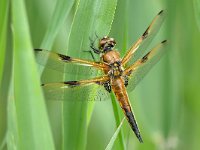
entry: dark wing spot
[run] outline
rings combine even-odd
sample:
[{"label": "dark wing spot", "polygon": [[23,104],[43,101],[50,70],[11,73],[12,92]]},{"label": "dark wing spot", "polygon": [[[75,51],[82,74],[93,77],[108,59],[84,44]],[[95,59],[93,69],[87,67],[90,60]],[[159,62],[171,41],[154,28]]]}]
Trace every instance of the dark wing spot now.
[{"label": "dark wing spot", "polygon": [[42,49],[34,49],[34,51],[42,51]]},{"label": "dark wing spot", "polygon": [[132,72],[134,70],[130,70],[127,74],[128,77]]},{"label": "dark wing spot", "polygon": [[162,10],[157,14],[160,15],[162,14],[164,10]]},{"label": "dark wing spot", "polygon": [[141,59],[141,63],[145,63],[148,59],[148,55],[151,53],[149,52]]},{"label": "dark wing spot", "polygon": [[71,61],[71,57],[61,54],[58,54],[58,56],[62,59],[60,60],[67,61]]},{"label": "dark wing spot", "polygon": [[41,86],[45,86],[45,84],[41,84]]},{"label": "dark wing spot", "polygon": [[99,85],[101,85],[103,83],[99,81],[94,82]]},{"label": "dark wing spot", "polygon": [[160,43],[164,43],[163,44],[167,42],[167,40],[165,40]]},{"label": "dark wing spot", "polygon": [[71,85],[71,86],[75,86],[80,85],[80,82],[78,81],[67,81],[65,82],[64,83],[64,84]]},{"label": "dark wing spot", "polygon": [[149,32],[150,25],[143,34],[142,37],[144,39],[148,36]]}]

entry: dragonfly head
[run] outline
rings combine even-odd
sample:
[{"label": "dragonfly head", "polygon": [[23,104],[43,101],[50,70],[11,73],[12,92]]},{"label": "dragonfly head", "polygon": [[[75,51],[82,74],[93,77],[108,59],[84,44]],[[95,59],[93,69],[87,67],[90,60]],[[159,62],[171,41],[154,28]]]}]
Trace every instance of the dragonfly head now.
[{"label": "dragonfly head", "polygon": [[99,49],[104,53],[107,51],[109,51],[113,49],[116,44],[115,40],[113,39],[115,38],[111,38],[107,36],[104,36],[101,40],[100,38],[99,45]]}]

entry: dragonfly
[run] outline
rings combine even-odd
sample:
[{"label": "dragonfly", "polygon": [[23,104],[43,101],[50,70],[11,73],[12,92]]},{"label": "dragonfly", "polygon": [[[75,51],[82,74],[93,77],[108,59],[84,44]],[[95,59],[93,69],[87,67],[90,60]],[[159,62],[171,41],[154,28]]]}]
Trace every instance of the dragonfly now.
[{"label": "dragonfly", "polygon": [[[130,101],[129,102],[128,92],[132,91],[136,86],[156,63],[158,62],[166,50],[167,40],[164,40],[151,49],[150,51],[146,52],[147,48],[153,39],[160,29],[165,17],[165,11],[161,10],[156,16],[142,35],[130,48],[123,57],[120,57],[119,51],[115,49],[116,42],[115,39],[108,36],[104,36],[103,38],[99,39],[99,44],[97,49],[92,41],[90,46],[93,53],[98,55],[100,59],[99,61],[92,61],[83,59],[79,59],[42,49],[35,49],[36,59],[39,64],[61,72],[73,74],[79,72],[79,75],[90,75],[90,79],[77,80],[48,83],[44,83],[41,85],[43,89],[45,97],[52,99],[64,100],[66,95],[73,99],[82,99],[80,95],[85,94],[87,91],[91,95],[89,99],[95,100],[106,99],[109,97],[109,93],[113,92],[123,112],[126,117],[129,124],[131,128],[140,142],[143,142]],[[96,89],[96,92],[93,90]]]}]

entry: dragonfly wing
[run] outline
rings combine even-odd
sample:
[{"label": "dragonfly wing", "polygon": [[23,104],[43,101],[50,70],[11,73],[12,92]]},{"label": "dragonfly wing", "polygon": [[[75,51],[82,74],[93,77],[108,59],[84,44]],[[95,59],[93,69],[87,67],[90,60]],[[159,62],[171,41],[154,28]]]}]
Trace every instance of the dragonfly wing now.
[{"label": "dragonfly wing", "polygon": [[135,43],[128,51],[125,55],[122,60],[122,65],[125,67],[127,67],[131,65],[137,60],[143,56],[146,52],[146,50],[149,45],[155,36],[158,32],[164,20],[165,16],[165,13],[162,9],[153,20],[149,26],[143,34]]},{"label": "dragonfly wing", "polygon": [[74,75],[75,74],[78,76],[88,76],[92,77],[97,75],[97,72],[101,74],[103,74],[102,68],[105,67],[104,64],[98,63],[80,59],[75,59],[69,56],[64,55],[48,51],[49,50],[39,49],[35,49],[36,60],[38,64],[49,67],[49,68],[60,72],[67,73]]},{"label": "dragonfly wing", "polygon": [[92,101],[105,100],[109,98],[109,94],[105,89],[103,85],[103,83],[107,81],[110,78],[106,77],[102,77],[93,79],[88,80],[76,81],[71,81],[56,83],[52,83],[42,84],[43,91],[46,99],[48,100],[69,101],[74,102],[72,101],[77,101],[84,102],[85,100],[90,101]]},{"label": "dragonfly wing", "polygon": [[124,70],[123,76],[127,76],[128,78],[128,82],[127,91],[132,91],[136,86],[144,77],[155,64],[159,61],[161,57],[164,53],[166,48],[167,48],[167,42],[166,40],[162,42],[155,47],[142,58],[137,61],[131,66]]}]

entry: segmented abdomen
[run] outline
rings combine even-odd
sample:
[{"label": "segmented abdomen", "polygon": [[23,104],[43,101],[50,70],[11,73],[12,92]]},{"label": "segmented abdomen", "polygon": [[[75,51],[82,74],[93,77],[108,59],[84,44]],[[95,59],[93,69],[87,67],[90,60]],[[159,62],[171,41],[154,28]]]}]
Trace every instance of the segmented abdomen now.
[{"label": "segmented abdomen", "polygon": [[113,79],[111,84],[113,92],[114,92],[116,97],[120,104],[120,106],[123,110],[124,114],[125,114],[128,121],[132,129],[139,140],[141,142],[143,142],[138,128],[137,125],[134,115],[132,111],[131,106],[129,102],[129,100],[126,90],[124,83],[124,81],[120,76],[119,78]]}]

